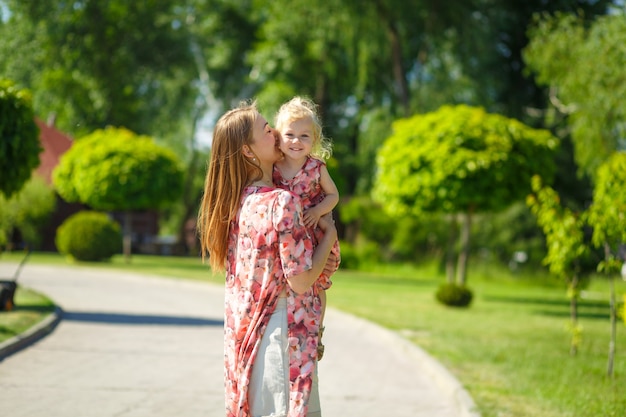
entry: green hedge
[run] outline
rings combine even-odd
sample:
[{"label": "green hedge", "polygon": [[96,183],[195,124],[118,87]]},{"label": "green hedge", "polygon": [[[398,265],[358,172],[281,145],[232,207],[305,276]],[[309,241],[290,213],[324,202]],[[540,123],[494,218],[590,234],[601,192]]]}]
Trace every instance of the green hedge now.
[{"label": "green hedge", "polygon": [[60,253],[70,256],[76,260],[83,261],[104,261],[109,260],[114,255],[121,252],[122,248],[122,236],[120,226],[105,214],[100,212],[82,211],[71,216],[57,229],[56,242],[57,247]]}]

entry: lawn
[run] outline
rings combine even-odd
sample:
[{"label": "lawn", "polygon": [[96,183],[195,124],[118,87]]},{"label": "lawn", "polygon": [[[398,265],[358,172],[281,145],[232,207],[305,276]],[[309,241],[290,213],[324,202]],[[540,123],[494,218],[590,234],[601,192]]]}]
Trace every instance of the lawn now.
[{"label": "lawn", "polygon": [[[618,323],[617,353],[613,379],[606,376],[609,340],[608,283],[602,279],[593,280],[580,303],[579,311],[583,332],[577,357],[569,355],[569,306],[564,290],[559,284],[543,274],[513,274],[507,270],[494,267],[470,266],[469,283],[476,297],[470,309],[446,308],[435,301],[434,292],[444,278],[434,266],[418,267],[378,267],[369,272],[341,271],[334,276],[334,285],[327,295],[331,306],[363,317],[398,331],[440,360],[465,386],[478,405],[483,417],[625,417],[626,412],[626,327],[623,322]],[[130,270],[134,272],[190,279],[200,279],[218,283],[223,279],[219,276],[212,276],[198,258],[173,258],[134,256],[128,265],[118,256],[111,263],[93,265],[102,268]],[[35,254],[29,262],[67,264],[64,259],[56,255]],[[619,280],[616,288],[619,295],[626,294],[626,282]],[[0,260],[20,261],[19,255],[3,254]]]},{"label": "lawn", "polygon": [[20,287],[16,293],[15,298],[16,307],[12,310],[7,312],[0,312],[0,343],[5,341],[25,331],[43,319],[54,311],[55,307],[53,302],[44,295],[33,291],[29,289]]}]

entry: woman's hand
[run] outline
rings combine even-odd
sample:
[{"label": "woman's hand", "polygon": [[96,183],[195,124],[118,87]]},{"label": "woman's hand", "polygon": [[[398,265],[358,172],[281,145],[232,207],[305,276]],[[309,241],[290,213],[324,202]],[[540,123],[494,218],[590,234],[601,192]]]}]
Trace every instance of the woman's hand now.
[{"label": "woman's hand", "polygon": [[334,233],[335,234],[335,238],[336,240],[337,229],[336,231],[335,223],[332,216],[332,212],[324,215],[319,218],[318,225],[325,235],[329,233]]},{"label": "woman's hand", "polygon": [[318,225],[324,234],[318,243],[313,255],[313,264],[311,269],[286,279],[289,285],[297,294],[302,294],[311,288],[322,272],[326,271],[330,272],[330,264],[333,260],[331,256],[331,250],[337,238],[337,231],[332,216],[332,212],[320,217]]}]

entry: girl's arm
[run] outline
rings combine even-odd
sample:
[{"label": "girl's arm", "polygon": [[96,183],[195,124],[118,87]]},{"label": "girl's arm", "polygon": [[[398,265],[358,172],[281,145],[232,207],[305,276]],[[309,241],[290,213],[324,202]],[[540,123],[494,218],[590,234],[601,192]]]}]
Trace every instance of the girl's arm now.
[{"label": "girl's arm", "polygon": [[325,165],[322,165],[320,172],[320,184],[326,196],[320,203],[315,206],[308,209],[304,214],[304,222],[307,227],[312,227],[316,226],[321,216],[331,212],[339,202],[339,197],[338,190]]},{"label": "girl's arm", "polygon": [[337,238],[337,232],[334,223],[330,214],[320,217],[319,225],[324,233],[323,238],[319,241],[313,255],[312,264],[312,268],[306,271],[287,279],[289,285],[297,294],[302,294],[308,290],[315,282],[326,266],[329,255],[334,244]]}]

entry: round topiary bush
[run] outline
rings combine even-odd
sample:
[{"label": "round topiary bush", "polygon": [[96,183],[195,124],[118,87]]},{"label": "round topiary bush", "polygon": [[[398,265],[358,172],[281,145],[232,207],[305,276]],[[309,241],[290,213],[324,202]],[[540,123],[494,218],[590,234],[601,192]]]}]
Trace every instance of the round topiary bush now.
[{"label": "round topiary bush", "polygon": [[471,290],[464,286],[452,283],[445,283],[439,287],[436,293],[436,297],[438,301],[447,306],[460,307],[467,307],[470,305],[473,298],[473,294]]},{"label": "round topiary bush", "polygon": [[114,254],[122,252],[122,237],[121,230],[118,224],[103,213],[88,211],[82,211],[71,216],[58,228],[55,241],[59,252],[80,261],[104,261],[109,260]]}]

